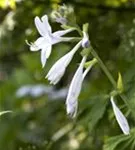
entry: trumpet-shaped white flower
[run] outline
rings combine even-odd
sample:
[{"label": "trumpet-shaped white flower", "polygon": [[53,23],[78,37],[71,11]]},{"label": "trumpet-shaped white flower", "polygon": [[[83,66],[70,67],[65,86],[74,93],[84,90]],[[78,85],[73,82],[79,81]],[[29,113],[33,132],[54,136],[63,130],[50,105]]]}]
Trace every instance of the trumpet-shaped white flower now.
[{"label": "trumpet-shaped white flower", "polygon": [[42,67],[44,67],[46,62],[46,59],[49,58],[50,54],[51,54],[52,46],[53,45],[60,42],[64,41],[68,41],[73,39],[74,38],[65,37],[61,37],[64,35],[74,30],[75,29],[71,29],[63,30],[52,33],[52,30],[50,24],[49,24],[47,15],[44,15],[41,19],[41,21],[39,17],[35,17],[35,24],[38,31],[41,36],[42,37],[40,37],[33,43],[31,43],[30,48],[31,51],[37,51],[41,49],[41,59]]},{"label": "trumpet-shaped white flower", "polygon": [[80,93],[82,85],[83,79],[83,70],[84,64],[86,60],[86,56],[85,58],[84,56],[80,64],[80,65],[77,70],[71,82],[68,93],[66,101],[66,104],[67,114],[74,118],[76,116],[78,104],[78,97]]},{"label": "trumpet-shaped white flower", "polygon": [[89,38],[86,32],[83,31],[83,33],[82,46],[84,48],[86,48],[90,46],[90,43]]},{"label": "trumpet-shaped white flower", "polygon": [[81,42],[83,41],[80,41],[72,50],[58,60],[52,67],[46,77],[46,79],[47,77],[49,81],[50,79],[50,83],[53,84],[57,84],[60,80],[63,75],[64,75],[66,68],[69,64],[73,57],[75,53],[79,48],[81,46]]},{"label": "trumpet-shaped white flower", "polygon": [[111,97],[111,101],[113,109],[116,119],[117,120],[120,127],[125,135],[129,135],[130,134],[130,130],[127,120],[123,114],[116,105],[114,101],[113,97]]}]

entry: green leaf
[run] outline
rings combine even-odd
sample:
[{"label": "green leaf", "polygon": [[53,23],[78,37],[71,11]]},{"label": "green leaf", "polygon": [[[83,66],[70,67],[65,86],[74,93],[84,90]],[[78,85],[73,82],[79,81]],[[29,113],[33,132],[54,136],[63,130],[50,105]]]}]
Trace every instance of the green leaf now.
[{"label": "green leaf", "polygon": [[[81,121],[83,122],[87,122],[85,123],[88,124],[89,128],[89,130],[92,130],[102,118],[106,109],[106,107],[108,103],[106,95],[98,95],[100,96],[95,96],[90,99],[89,103],[86,104],[85,102],[85,109],[84,111],[88,110],[87,115],[88,116],[84,116],[82,112],[81,116],[83,117]],[[86,107],[87,105],[87,109]]]},{"label": "green leaf", "polygon": [[[120,135],[118,136],[112,137],[108,139],[105,141],[105,146],[104,144],[103,150],[116,150],[117,146],[121,143],[124,142],[125,143],[129,140],[131,136],[129,135],[130,136]],[[122,150],[124,149],[120,149],[118,150]]]}]

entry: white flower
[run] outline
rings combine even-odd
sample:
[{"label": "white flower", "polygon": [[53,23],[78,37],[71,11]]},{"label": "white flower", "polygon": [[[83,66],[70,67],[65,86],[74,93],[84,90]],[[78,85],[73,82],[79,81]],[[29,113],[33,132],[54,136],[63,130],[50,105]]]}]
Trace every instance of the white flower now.
[{"label": "white flower", "polygon": [[68,93],[66,101],[66,104],[67,114],[74,118],[75,117],[77,112],[78,102],[77,100],[80,93],[81,87],[82,87],[83,77],[83,70],[84,64],[86,60],[86,57],[83,57],[82,61],[81,61],[80,65],[77,70],[71,82]]},{"label": "white flower", "polygon": [[64,41],[68,41],[74,38],[62,37],[60,36],[62,36],[74,30],[75,29],[70,29],[59,31],[52,33],[52,30],[50,24],[49,24],[47,15],[44,15],[41,19],[40,21],[39,17],[35,17],[35,24],[38,31],[41,36],[42,37],[40,37],[33,43],[31,43],[30,48],[31,51],[37,51],[41,49],[41,59],[42,67],[44,67],[46,62],[46,59],[49,58],[50,54],[51,54],[52,46],[53,45],[60,42]]},{"label": "white flower", "polygon": [[90,46],[90,43],[89,38],[87,33],[83,31],[83,33],[82,46],[84,48],[86,48]]},{"label": "white flower", "polygon": [[64,75],[66,68],[69,64],[73,57],[75,53],[79,48],[81,45],[81,40],[72,50],[58,60],[52,67],[46,77],[46,79],[47,77],[49,81],[50,79],[50,83],[53,84],[57,84],[60,80],[63,75]]},{"label": "white flower", "polygon": [[114,101],[113,97],[111,97],[111,101],[113,109],[116,119],[117,120],[120,127],[125,135],[129,135],[130,134],[130,130],[127,120],[123,114],[116,105]]},{"label": "white flower", "polygon": [[40,84],[36,84],[38,85],[25,85],[20,87],[16,92],[16,96],[19,98],[27,96],[38,97],[43,95],[44,94],[50,94],[52,91],[53,93],[53,91],[52,87],[47,86]]}]

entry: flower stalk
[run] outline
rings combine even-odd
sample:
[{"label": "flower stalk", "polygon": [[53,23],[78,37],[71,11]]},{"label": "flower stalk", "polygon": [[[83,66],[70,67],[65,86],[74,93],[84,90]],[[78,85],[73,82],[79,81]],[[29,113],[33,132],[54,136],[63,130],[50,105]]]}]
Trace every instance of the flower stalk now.
[{"label": "flower stalk", "polygon": [[[71,61],[74,55],[80,47],[82,47],[81,56],[82,56],[82,60],[71,82],[68,93],[66,101],[66,104],[67,114],[74,118],[76,116],[78,105],[78,99],[81,89],[83,80],[87,74],[96,63],[98,63],[107,77],[109,81],[110,81],[114,88],[114,90],[109,96],[111,97],[111,101],[116,118],[120,126],[126,135],[129,131],[125,131],[120,120],[125,117],[123,117],[123,115],[118,108],[114,102],[113,97],[119,95],[124,102],[133,113],[134,109],[130,105],[128,101],[126,96],[123,93],[123,84],[121,74],[119,74],[118,82],[115,81],[112,75],[104,63],[93,48],[90,43],[88,31],[89,24],[87,23],[83,24],[82,29],[76,24],[76,20],[74,16],[74,11],[72,7],[70,7],[70,9],[64,5],[63,6],[58,8],[58,10],[53,12],[52,17],[53,20],[61,24],[61,26],[64,30],[53,32],[48,20],[48,16],[44,15],[41,19],[39,17],[35,17],[35,25],[40,35],[40,36],[34,43],[28,44],[30,46],[30,50],[33,51],[41,51],[41,63],[43,68],[44,66],[51,53],[53,45],[62,42],[78,42],[74,48],[58,60],[52,67],[48,73],[46,77],[50,82],[52,84],[57,84],[60,80],[64,74],[67,67]],[[72,31],[76,31],[79,33],[80,37],[62,37],[66,34],[72,32]],[[93,60],[86,62],[87,58],[87,57],[90,53],[93,56]]]},{"label": "flower stalk", "polygon": [[[93,56],[93,57],[97,59],[98,63],[104,72],[105,74],[108,78],[111,83],[116,91],[118,91],[117,86],[117,82],[116,82],[111,74],[103,62],[98,55],[95,50],[94,50],[91,46],[90,51]],[[122,93],[120,93],[118,92],[119,95],[124,102],[130,110],[132,112],[134,112],[134,108],[133,110],[132,107],[128,102],[127,97]]]}]

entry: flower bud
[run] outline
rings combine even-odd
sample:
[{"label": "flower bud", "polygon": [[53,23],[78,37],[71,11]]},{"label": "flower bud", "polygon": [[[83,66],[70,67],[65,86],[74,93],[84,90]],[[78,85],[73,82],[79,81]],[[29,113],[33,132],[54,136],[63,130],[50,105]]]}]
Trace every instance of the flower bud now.
[{"label": "flower bud", "polygon": [[61,5],[63,6],[59,6],[57,10],[53,10],[51,14],[52,21],[54,21],[63,25],[68,25],[75,24],[76,20],[75,18],[74,11],[73,7],[71,6]]},{"label": "flower bud", "polygon": [[67,24],[67,19],[65,18],[59,13],[55,10],[53,11],[52,11],[51,15],[52,21],[54,21],[63,25]]},{"label": "flower bud", "polygon": [[123,114],[117,106],[114,101],[114,99],[112,96],[110,100],[112,101],[111,102],[115,116],[118,123],[121,129],[125,135],[129,135],[130,133],[130,128],[128,124],[128,122],[124,115]]},{"label": "flower bud", "polygon": [[66,101],[66,106],[67,114],[71,117],[73,118],[76,117],[78,105],[78,98],[81,90],[83,79],[83,69],[86,59],[86,57],[83,57],[83,58],[73,78],[70,85]]},{"label": "flower bud", "polygon": [[88,37],[87,33],[83,31],[83,33],[82,46],[84,48],[88,48],[90,45],[89,37]]}]

